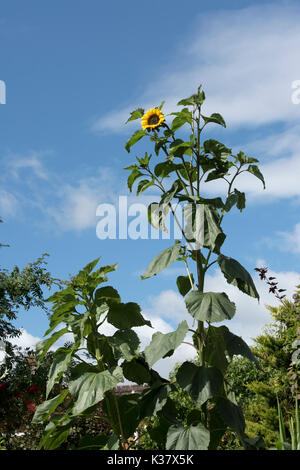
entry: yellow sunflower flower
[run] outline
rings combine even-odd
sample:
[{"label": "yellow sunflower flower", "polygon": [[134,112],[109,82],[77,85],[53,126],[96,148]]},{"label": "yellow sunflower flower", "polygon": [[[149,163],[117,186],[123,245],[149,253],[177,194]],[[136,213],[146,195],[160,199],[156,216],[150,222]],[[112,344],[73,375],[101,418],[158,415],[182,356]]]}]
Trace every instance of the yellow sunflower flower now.
[{"label": "yellow sunflower flower", "polygon": [[160,109],[156,108],[153,108],[148,111],[142,118],[141,123],[142,127],[144,130],[149,129],[153,129],[160,126],[165,120],[165,118],[163,114]]}]

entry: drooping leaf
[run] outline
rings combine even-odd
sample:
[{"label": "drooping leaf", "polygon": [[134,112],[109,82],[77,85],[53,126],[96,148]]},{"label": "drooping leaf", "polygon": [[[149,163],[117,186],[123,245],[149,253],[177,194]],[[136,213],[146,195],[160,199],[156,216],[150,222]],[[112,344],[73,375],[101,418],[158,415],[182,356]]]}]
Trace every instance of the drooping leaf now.
[{"label": "drooping leaf", "polygon": [[237,432],[240,437],[243,438],[245,429],[245,421],[241,409],[235,404],[222,397],[218,399],[217,406],[221,417],[225,424],[230,427],[233,431]]},{"label": "drooping leaf", "polygon": [[144,130],[137,130],[127,142],[125,146],[125,148],[127,151],[129,153],[132,146],[135,144],[146,135],[146,131]]},{"label": "drooping leaf", "polygon": [[163,177],[168,177],[170,173],[176,170],[181,165],[177,165],[167,160],[168,161],[161,162],[156,165],[154,169],[154,174],[158,177],[165,178]]},{"label": "drooping leaf", "polygon": [[221,227],[219,225],[219,217],[217,209],[216,209],[209,205],[205,204],[204,207],[204,213],[205,217],[204,222],[204,241],[203,246],[206,248],[211,249],[214,253],[218,254],[220,252],[220,248],[225,240],[226,236],[223,232]]},{"label": "drooping leaf", "polygon": [[193,144],[193,142],[189,141],[190,142],[185,142],[180,139],[175,139],[177,140],[173,141],[169,148],[169,158],[171,161],[176,157],[181,158],[185,155],[187,155],[191,156],[192,152]]},{"label": "drooping leaf", "polygon": [[161,410],[157,412],[158,424],[153,427],[149,429],[149,434],[152,440],[157,444],[159,448],[164,449],[166,448],[166,443],[167,433],[169,429],[172,424],[179,424],[178,420],[175,418],[177,411],[176,405],[172,399],[168,398],[165,404]]},{"label": "drooping leaf", "polygon": [[228,283],[237,286],[241,291],[250,296],[259,299],[259,295],[254,284],[253,280],[251,276],[248,272],[239,262],[232,258],[224,255],[220,254],[217,259],[221,270],[225,277]]},{"label": "drooping leaf", "polygon": [[246,200],[244,191],[243,193],[234,188],[234,192],[230,194],[227,198],[226,202],[223,209],[222,208],[223,213],[228,213],[234,205],[241,211],[245,208],[245,204]]},{"label": "drooping leaf", "polygon": [[226,325],[221,327],[227,351],[231,357],[234,355],[240,355],[248,359],[253,362],[258,366],[259,366],[258,362],[256,358],[249,347],[242,338],[230,332]]},{"label": "drooping leaf", "polygon": [[154,202],[148,206],[148,218],[149,222],[155,229],[160,230],[166,232],[168,231],[164,223],[170,209],[170,206],[166,204],[162,204]]},{"label": "drooping leaf", "polygon": [[170,189],[163,194],[161,198],[161,204],[164,205],[168,205],[172,200],[176,195],[176,198],[181,191],[182,191],[183,187],[181,182],[179,181],[181,180],[175,180],[175,181]]},{"label": "drooping leaf", "polygon": [[187,391],[196,405],[200,407],[205,402],[219,393],[223,383],[223,376],[219,369],[212,367],[199,366],[187,361],[180,366],[176,375],[176,379],[179,385],[183,390]]},{"label": "drooping leaf", "polygon": [[190,241],[195,240],[199,245],[212,250],[213,252],[218,254],[220,252],[220,248],[226,237],[219,224],[219,217],[217,209],[209,204],[204,204],[192,203],[184,206],[183,212],[185,221],[185,232],[186,236]]},{"label": "drooping leaf", "polygon": [[237,208],[241,211],[245,208],[245,201],[246,203],[245,193],[243,192],[241,192],[236,189],[234,189],[234,191],[236,195],[236,204]]},{"label": "drooping leaf", "polygon": [[168,248],[157,255],[151,262],[147,268],[145,272],[141,277],[142,280],[149,278],[157,274],[167,267],[175,261],[176,261],[179,255],[181,248],[180,241],[177,240],[174,245]]},{"label": "drooping leaf", "polygon": [[251,173],[259,179],[263,184],[264,190],[265,188],[265,182],[264,178],[257,165],[249,165],[247,169],[247,171]]},{"label": "drooping leaf", "polygon": [[185,337],[188,330],[188,325],[186,321],[182,321],[179,325],[176,331],[165,334],[158,332],[153,335],[150,344],[145,348],[144,353],[145,358],[150,368],[160,359],[173,354],[174,350],[181,344]]},{"label": "drooping leaf", "polygon": [[195,319],[199,321],[216,322],[222,321],[226,319],[230,319],[234,316],[236,308],[234,303],[230,301],[226,293],[222,293],[208,292],[202,293],[198,291],[191,291],[187,296],[185,300],[187,308],[189,312]]},{"label": "drooping leaf", "polygon": [[251,157],[247,157],[244,152],[240,151],[237,155],[236,157],[237,161],[241,162],[242,163],[256,163],[259,161],[256,159]]},{"label": "drooping leaf", "polygon": [[133,169],[129,176],[127,180],[127,185],[130,192],[132,192],[132,188],[134,183],[139,177],[143,175],[138,169]]},{"label": "drooping leaf", "polygon": [[181,112],[174,113],[170,113],[177,116],[173,119],[171,127],[172,131],[174,132],[187,123],[192,123],[192,115],[191,111],[188,110],[188,108],[185,108],[180,111]]},{"label": "drooping leaf", "polygon": [[68,424],[60,426],[54,427],[47,432],[41,441],[39,445],[38,450],[44,449],[45,450],[54,450],[59,448],[67,439],[70,432],[71,425],[69,422]]},{"label": "drooping leaf", "polygon": [[209,365],[217,368],[224,374],[229,364],[227,359],[226,352],[226,346],[223,333],[223,327],[216,327],[210,324],[206,332],[206,337],[204,349],[204,354],[205,362]]}]

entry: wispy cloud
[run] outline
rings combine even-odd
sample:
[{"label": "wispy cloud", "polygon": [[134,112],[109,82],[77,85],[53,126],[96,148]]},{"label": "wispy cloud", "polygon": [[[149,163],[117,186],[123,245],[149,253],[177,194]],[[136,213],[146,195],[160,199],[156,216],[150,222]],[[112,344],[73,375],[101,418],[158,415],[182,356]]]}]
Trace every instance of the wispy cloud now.
[{"label": "wispy cloud", "polygon": [[3,161],[13,177],[19,179],[23,171],[28,170],[36,177],[43,180],[48,180],[49,175],[42,161],[43,157],[49,154],[49,152],[39,152],[33,151],[25,155],[21,155],[11,154],[3,158]]},{"label": "wispy cloud", "polygon": [[58,229],[67,230],[81,230],[96,226],[97,221],[96,214],[96,208],[101,203],[109,203],[116,202],[118,184],[111,169],[107,168],[98,168],[93,177],[87,177],[78,181],[74,184],[67,183],[58,188],[56,205],[52,205],[47,210],[48,213],[56,222]]},{"label": "wispy cloud", "polygon": [[[96,207],[103,202],[107,203],[116,202],[117,194],[122,190],[112,168],[103,166],[95,168],[92,174],[81,177],[75,172],[67,175],[53,172],[47,166],[44,158],[50,152],[33,151],[26,155],[20,155],[10,154],[9,158],[2,158],[4,169],[1,179],[3,188],[0,188],[0,211],[3,216],[17,216],[17,209],[21,208],[25,211],[30,207],[39,211],[42,216],[37,217],[35,223],[42,225],[50,225],[58,231],[73,230],[77,231],[96,226],[97,221],[96,214]],[[123,190],[126,191],[125,182]]]}]

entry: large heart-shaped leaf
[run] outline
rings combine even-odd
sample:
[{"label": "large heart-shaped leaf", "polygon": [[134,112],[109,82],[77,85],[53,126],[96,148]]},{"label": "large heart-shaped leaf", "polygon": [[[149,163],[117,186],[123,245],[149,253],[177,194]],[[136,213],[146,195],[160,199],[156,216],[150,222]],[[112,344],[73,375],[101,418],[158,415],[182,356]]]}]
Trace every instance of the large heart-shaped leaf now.
[{"label": "large heart-shaped leaf", "polygon": [[207,450],[209,445],[210,438],[210,434],[208,430],[200,423],[195,426],[178,426],[174,425],[169,428],[167,436],[166,449],[169,450]]},{"label": "large heart-shaped leaf", "polygon": [[222,321],[226,319],[230,319],[234,316],[236,308],[234,303],[230,301],[226,293],[220,293],[210,292],[202,293],[198,291],[191,291],[186,297],[185,301],[187,308],[189,312],[196,320],[201,321],[214,322],[218,322]]}]

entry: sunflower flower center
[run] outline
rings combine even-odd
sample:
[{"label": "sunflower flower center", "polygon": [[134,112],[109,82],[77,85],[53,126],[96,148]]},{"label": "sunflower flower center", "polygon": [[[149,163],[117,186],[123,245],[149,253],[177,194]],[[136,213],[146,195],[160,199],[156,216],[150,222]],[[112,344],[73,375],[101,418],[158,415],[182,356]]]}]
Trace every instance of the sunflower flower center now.
[{"label": "sunflower flower center", "polygon": [[154,114],[150,116],[148,121],[149,125],[154,125],[158,123],[159,121],[159,117],[155,114]]}]

